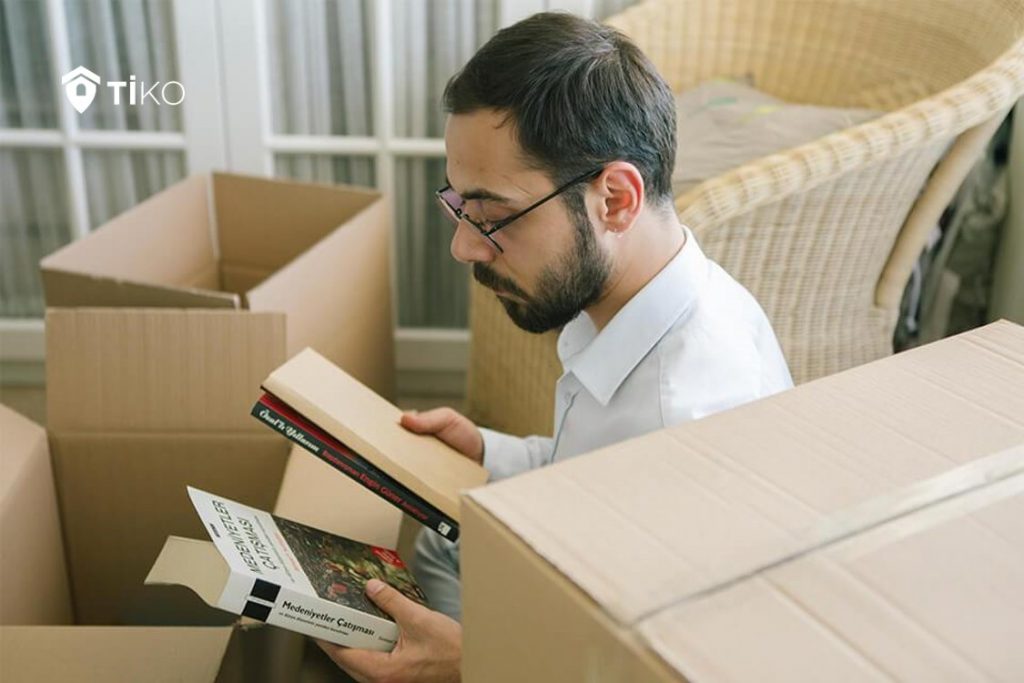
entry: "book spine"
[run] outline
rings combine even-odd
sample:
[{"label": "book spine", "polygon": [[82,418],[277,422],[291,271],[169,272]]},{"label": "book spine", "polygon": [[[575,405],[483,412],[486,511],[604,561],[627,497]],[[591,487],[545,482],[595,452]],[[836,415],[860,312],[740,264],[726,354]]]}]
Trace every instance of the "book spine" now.
[{"label": "book spine", "polygon": [[276,400],[264,395],[253,407],[251,414],[259,420],[272,427],[292,441],[323,460],[358,483],[386,500],[428,528],[438,533],[449,541],[455,541],[459,535],[458,523],[365,459],[314,425],[294,414],[285,406],[275,405]]}]

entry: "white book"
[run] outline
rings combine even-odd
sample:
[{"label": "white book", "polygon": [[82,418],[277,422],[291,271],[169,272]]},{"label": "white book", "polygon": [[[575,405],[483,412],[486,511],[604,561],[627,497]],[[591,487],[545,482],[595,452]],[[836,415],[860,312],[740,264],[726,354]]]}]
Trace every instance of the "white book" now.
[{"label": "white book", "polygon": [[397,624],[365,595],[365,582],[374,577],[384,581],[418,602],[426,604],[424,595],[395,551],[342,538],[191,487],[187,491],[213,542],[169,536],[145,583],[182,585],[191,589],[211,606],[347,647],[388,651],[396,644],[399,633]]}]

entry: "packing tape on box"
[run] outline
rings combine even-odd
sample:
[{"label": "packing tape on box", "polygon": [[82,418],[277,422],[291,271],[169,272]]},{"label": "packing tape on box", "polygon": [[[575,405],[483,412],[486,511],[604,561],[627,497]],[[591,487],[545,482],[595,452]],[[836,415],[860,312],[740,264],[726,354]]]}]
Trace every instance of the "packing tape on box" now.
[{"label": "packing tape on box", "polygon": [[831,514],[799,535],[791,550],[750,570],[689,594],[641,615],[634,622],[639,623],[656,615],[727,589],[745,580],[801,558],[828,549],[835,549],[839,557],[855,557],[915,533],[919,533],[967,511],[982,508],[995,502],[1024,492],[1024,443],[1014,446],[954,468],[932,478],[920,481]]}]

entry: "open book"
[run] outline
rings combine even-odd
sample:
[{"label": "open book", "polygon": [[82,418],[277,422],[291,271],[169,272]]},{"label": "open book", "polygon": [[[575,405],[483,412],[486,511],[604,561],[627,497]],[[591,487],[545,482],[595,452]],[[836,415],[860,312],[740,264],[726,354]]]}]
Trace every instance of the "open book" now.
[{"label": "open book", "polygon": [[262,386],[265,393],[252,408],[253,416],[397,507],[424,525],[452,541],[458,539],[458,497],[461,490],[485,484],[487,471],[434,437],[413,434],[399,425],[401,411],[308,347],[271,373]]},{"label": "open book", "polygon": [[189,587],[211,606],[345,646],[386,651],[396,645],[399,626],[365,595],[365,583],[373,577],[384,581],[419,603],[426,604],[426,598],[395,551],[348,540],[191,487],[187,491],[213,542],[169,536],[146,580],[145,584],[174,584]]}]

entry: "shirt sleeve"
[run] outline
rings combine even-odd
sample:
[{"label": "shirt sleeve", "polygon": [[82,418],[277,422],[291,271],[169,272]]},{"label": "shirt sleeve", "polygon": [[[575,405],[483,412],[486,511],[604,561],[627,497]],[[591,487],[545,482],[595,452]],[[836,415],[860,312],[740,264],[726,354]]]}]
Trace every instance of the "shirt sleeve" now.
[{"label": "shirt sleeve", "polygon": [[532,436],[521,438],[481,427],[484,444],[483,464],[490,474],[490,480],[494,481],[510,477],[547,464],[551,462],[555,442],[551,437]]}]

